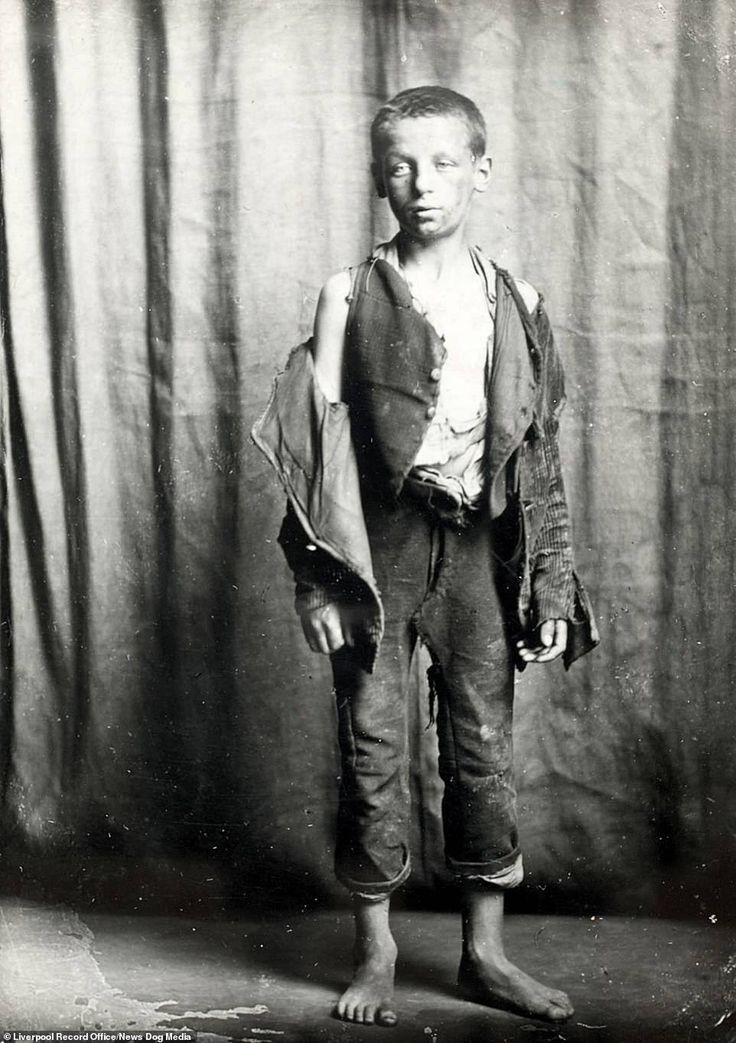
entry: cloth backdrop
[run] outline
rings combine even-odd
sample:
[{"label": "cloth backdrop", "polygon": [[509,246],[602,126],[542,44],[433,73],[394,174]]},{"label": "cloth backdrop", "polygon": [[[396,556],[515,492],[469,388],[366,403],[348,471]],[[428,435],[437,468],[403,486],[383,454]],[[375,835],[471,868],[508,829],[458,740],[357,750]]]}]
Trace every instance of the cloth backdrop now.
[{"label": "cloth backdrop", "polygon": [[[394,232],[389,212],[371,192],[367,131],[377,105],[401,87],[439,81],[472,96],[487,116],[495,171],[491,191],[478,202],[472,235],[493,257],[544,292],[567,370],[568,396],[562,439],[578,563],[597,608],[604,643],[566,675],[560,665],[526,670],[518,686],[516,733],[520,814],[529,883],[520,902],[588,902],[586,907],[725,915],[734,861],[734,434],[735,16],[727,0],[157,0],[0,0],[0,141],[2,149],[1,669],[0,750],[5,863],[12,881],[19,852],[95,851],[125,858],[200,858],[231,872],[233,894],[265,884],[273,893],[334,898],[331,860],[337,765],[328,662],[306,650],[292,606],[292,586],[276,542],[284,496],[248,436],[290,348],[309,333],[321,282]],[[438,893],[444,879],[433,732],[420,689],[414,711],[415,893]]]}]

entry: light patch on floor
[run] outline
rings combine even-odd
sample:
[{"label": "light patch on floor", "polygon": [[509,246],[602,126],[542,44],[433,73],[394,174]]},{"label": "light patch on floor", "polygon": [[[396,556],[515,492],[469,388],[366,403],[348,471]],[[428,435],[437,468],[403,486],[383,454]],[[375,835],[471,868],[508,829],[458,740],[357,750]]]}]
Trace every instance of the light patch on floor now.
[{"label": "light patch on floor", "polygon": [[[241,1014],[246,1015],[257,1015],[269,1013],[269,1008],[261,1003],[251,1007],[241,1006],[224,1009],[210,1009],[206,1011],[187,1011],[183,1013],[176,1014],[172,1014],[171,1018],[179,1019],[197,1017],[223,1018],[236,1017]],[[165,1001],[157,1006],[161,1007],[172,1004],[176,1001]],[[273,1030],[259,1030],[252,1030],[253,1031],[259,1031],[268,1032]]]},{"label": "light patch on floor", "polygon": [[99,969],[94,952],[94,936],[76,913],[64,908],[5,902],[0,910],[0,1022],[24,1029],[42,1030],[60,1026],[69,1030],[149,1029],[158,1019],[158,1005],[129,998],[121,990],[110,987]]},{"label": "light patch on floor", "polygon": [[[75,912],[60,906],[45,906],[7,901],[0,908],[0,1024],[18,1029],[45,1030],[56,1028],[72,1031],[119,1030],[141,1031],[168,1027],[175,1021],[178,1029],[184,1028],[187,1020],[207,1021],[232,1020],[244,1015],[258,1016],[270,1013],[266,1004],[169,1013],[164,1008],[177,1005],[177,1000],[143,1001],[131,998],[118,988],[110,987],[100,969],[96,958],[94,934]],[[219,1043],[231,1036],[197,1030],[200,1043]],[[246,1031],[264,1036],[283,1035],[281,1031],[249,1026]]]}]

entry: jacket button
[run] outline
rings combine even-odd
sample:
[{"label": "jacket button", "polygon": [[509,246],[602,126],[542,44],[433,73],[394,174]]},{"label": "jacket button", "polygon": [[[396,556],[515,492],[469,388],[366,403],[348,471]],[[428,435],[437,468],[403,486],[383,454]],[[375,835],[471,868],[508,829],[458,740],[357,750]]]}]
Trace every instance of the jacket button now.
[{"label": "jacket button", "polygon": [[431,405],[427,408],[426,413],[427,418],[431,419],[435,416],[436,412],[436,407]]},{"label": "jacket button", "polygon": [[441,377],[441,369],[437,367],[432,369],[429,375],[430,379],[435,382],[439,381]]}]

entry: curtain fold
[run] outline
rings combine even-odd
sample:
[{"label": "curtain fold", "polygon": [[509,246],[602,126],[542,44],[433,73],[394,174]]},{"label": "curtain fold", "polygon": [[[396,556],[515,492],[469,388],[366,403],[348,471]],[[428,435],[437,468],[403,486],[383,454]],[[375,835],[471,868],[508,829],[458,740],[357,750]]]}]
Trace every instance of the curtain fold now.
[{"label": "curtain fold", "polygon": [[[473,240],[544,293],[568,376],[562,442],[578,564],[598,610],[604,643],[566,676],[559,666],[526,671],[518,685],[515,734],[527,906],[580,901],[625,911],[711,912],[734,882],[732,602],[733,598],[735,158],[734,7],[726,0],[699,3],[395,0],[244,0],[105,0],[2,0],[0,55],[2,394],[0,401],[0,773],[6,845],[210,859],[232,870],[234,893],[262,886],[306,899],[336,894],[331,865],[338,767],[328,664],[307,651],[292,606],[291,582],[276,543],[284,496],[247,436],[292,345],[309,334],[320,284],[394,232],[390,213],[371,188],[368,128],[377,104],[401,88],[426,82],[444,83],[472,96],[488,118],[493,184],[473,214]],[[435,733],[428,730],[420,661],[412,710],[415,888],[444,887]]]}]

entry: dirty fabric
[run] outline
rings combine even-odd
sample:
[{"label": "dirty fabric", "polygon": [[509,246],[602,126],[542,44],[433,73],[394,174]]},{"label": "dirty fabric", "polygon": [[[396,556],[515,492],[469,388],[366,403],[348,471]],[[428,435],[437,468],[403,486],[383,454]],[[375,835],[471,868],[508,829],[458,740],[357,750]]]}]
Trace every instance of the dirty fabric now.
[{"label": "dirty fabric", "polygon": [[408,712],[411,651],[419,639],[432,654],[431,687],[426,720],[437,725],[440,774],[445,786],[442,809],[446,862],[458,876],[493,876],[507,872],[519,859],[512,743],[513,647],[505,625],[501,596],[509,569],[494,554],[487,514],[479,514],[465,529],[444,522],[406,491],[393,509],[367,503],[366,514],[375,570],[386,613],[385,633],[374,673],[368,673],[350,646],[332,656],[342,765],[335,865],[340,879],[351,891],[365,895],[387,895],[409,876],[410,856],[407,844],[410,806]]},{"label": "dirty fabric", "polygon": [[[487,115],[495,175],[473,218],[472,241],[543,292],[567,371],[568,402],[561,433],[578,565],[599,611],[603,645],[565,675],[560,667],[528,669],[517,686],[515,734],[521,839],[527,868],[526,901],[585,896],[618,908],[717,913],[735,864],[732,611],[734,581],[735,171],[734,6],[727,0],[539,4],[531,0],[402,0],[395,2],[128,0],[3,0],[0,69],[2,368],[0,372],[0,773],[4,821],[16,840],[44,852],[60,842],[168,857],[195,852],[240,867],[239,888],[256,881],[288,894],[333,895],[332,854],[338,771],[329,664],[307,652],[292,606],[292,586],[276,542],[283,496],[247,435],[290,348],[308,334],[321,282],[394,234],[386,204],[372,194],[367,129],[377,103],[405,86],[438,81],[471,95]],[[415,712],[413,883],[433,886],[444,880],[435,738]]]}]

